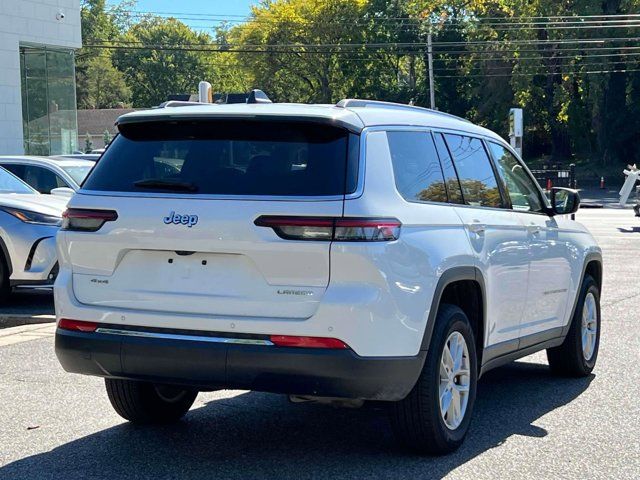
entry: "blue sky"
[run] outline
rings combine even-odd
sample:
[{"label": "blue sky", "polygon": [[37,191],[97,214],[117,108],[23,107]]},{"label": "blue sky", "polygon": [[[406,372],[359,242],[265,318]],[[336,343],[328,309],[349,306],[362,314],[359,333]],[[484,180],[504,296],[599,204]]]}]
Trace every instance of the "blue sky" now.
[{"label": "blue sky", "polygon": [[[250,6],[258,3],[258,0],[180,0],[137,0],[136,10],[148,12],[169,12],[178,18],[183,14],[186,16],[196,14],[205,14],[214,16],[217,18],[240,18],[235,16],[247,16],[250,12]],[[194,19],[179,19],[193,28],[204,30],[215,25],[211,18],[207,19],[196,15]],[[118,0],[108,0],[108,4],[115,4],[120,3]]]}]

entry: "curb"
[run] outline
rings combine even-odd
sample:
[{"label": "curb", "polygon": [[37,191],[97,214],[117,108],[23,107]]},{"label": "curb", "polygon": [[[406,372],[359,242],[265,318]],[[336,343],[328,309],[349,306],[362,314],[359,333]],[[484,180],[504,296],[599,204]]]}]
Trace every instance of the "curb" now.
[{"label": "curb", "polygon": [[55,315],[49,314],[40,314],[36,315],[26,314],[0,314],[0,329],[26,325],[36,324],[51,323],[55,322]]}]

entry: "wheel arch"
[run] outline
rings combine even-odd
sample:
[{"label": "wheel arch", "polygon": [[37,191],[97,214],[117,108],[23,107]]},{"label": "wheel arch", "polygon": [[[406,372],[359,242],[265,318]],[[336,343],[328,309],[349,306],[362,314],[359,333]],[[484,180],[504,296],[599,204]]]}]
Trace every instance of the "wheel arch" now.
[{"label": "wheel arch", "polygon": [[566,337],[571,325],[577,306],[578,301],[580,297],[581,288],[586,275],[592,276],[596,282],[600,291],[602,290],[603,273],[602,254],[598,251],[591,251],[586,254],[584,260],[580,279],[571,311],[567,324],[563,327],[562,334],[562,338]]},{"label": "wheel arch", "polygon": [[594,255],[592,258],[585,261],[585,265],[582,280],[584,280],[584,276],[587,274],[593,277],[600,291],[602,289],[603,267],[601,258],[598,258]]},{"label": "wheel arch", "polygon": [[6,266],[8,271],[8,275],[11,276],[13,272],[12,263],[11,258],[9,254],[8,249],[2,237],[0,237],[0,255],[4,258],[0,258],[0,261],[4,260]]},{"label": "wheel arch", "polygon": [[479,366],[481,364],[485,333],[486,305],[486,289],[483,275],[479,268],[472,266],[460,266],[446,270],[440,277],[436,286],[433,296],[425,330],[421,345],[421,351],[428,350],[431,340],[439,307],[443,303],[451,303],[461,308],[470,320],[476,339],[476,348]]}]

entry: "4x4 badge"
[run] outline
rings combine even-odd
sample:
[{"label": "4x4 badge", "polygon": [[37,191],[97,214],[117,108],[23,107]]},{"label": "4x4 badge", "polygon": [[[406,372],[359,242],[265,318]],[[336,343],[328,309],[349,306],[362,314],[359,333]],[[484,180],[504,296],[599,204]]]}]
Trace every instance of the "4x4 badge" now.
[{"label": "4x4 badge", "polygon": [[196,215],[178,214],[174,212],[176,211],[171,211],[169,215],[162,220],[166,224],[186,225],[190,228],[198,223],[198,216]]}]

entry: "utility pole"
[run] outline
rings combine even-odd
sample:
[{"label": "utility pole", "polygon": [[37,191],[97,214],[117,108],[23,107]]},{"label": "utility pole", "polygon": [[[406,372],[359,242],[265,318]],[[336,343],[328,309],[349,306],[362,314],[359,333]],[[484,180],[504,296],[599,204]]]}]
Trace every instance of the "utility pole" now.
[{"label": "utility pole", "polygon": [[433,54],[432,35],[430,32],[427,37],[427,47],[428,59],[429,79],[430,101],[430,108],[434,110],[436,109],[435,102],[434,79],[433,64]]}]

